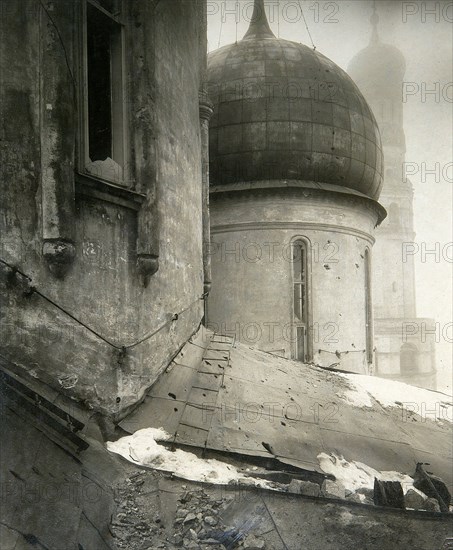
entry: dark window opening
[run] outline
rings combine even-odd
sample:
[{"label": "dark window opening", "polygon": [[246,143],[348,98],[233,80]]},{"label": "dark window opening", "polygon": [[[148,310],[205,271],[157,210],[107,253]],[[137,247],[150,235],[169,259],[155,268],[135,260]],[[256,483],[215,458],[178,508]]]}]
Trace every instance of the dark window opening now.
[{"label": "dark window opening", "polygon": [[294,244],[293,251],[294,300],[294,313],[296,318],[300,321],[306,323],[307,319],[307,286],[306,282],[307,274],[307,252],[305,242],[298,241]]},{"label": "dark window opening", "polygon": [[308,316],[308,291],[307,246],[304,241],[298,240],[293,245],[292,257],[293,269],[293,311],[295,327],[295,343],[296,347],[295,354],[295,358],[300,361],[306,361],[308,357],[307,340]]},{"label": "dark window opening", "polygon": [[296,329],[296,360],[303,362],[306,360],[306,334],[305,327],[299,326]]},{"label": "dark window opening", "polygon": [[113,15],[119,15],[120,9],[118,0],[96,0],[97,3],[103,8],[107,11],[108,11]]},{"label": "dark window opening", "polygon": [[366,348],[367,360],[370,365],[373,361],[373,324],[371,280],[371,261],[369,249],[365,249],[365,295],[366,337]]},{"label": "dark window opening", "polygon": [[[90,172],[109,179],[119,180],[123,177],[122,169],[124,162],[123,80],[122,26],[113,19],[102,10],[87,2],[86,48],[87,92],[87,132],[86,157],[87,168]],[[108,9],[115,9],[116,1],[106,1],[97,3]],[[101,165],[103,161],[108,161],[105,166]]]}]

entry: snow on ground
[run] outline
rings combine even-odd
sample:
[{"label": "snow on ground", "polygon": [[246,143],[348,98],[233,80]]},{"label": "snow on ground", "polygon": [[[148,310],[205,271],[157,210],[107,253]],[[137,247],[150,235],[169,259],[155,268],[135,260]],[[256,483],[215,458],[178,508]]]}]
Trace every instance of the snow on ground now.
[{"label": "snow on ground", "polygon": [[415,413],[424,418],[443,421],[453,422],[453,398],[441,393],[420,388],[403,383],[373,376],[350,374],[340,374],[351,384],[351,389],[343,393],[346,400],[356,407],[373,407],[372,397],[385,407],[404,407],[406,411]]},{"label": "snow on ground", "polygon": [[325,453],[320,453],[317,457],[321,468],[324,472],[335,476],[337,482],[340,482],[348,491],[355,492],[362,488],[374,489],[374,478],[384,481],[399,481],[402,486],[405,495],[409,489],[413,489],[425,498],[427,497],[413,486],[413,478],[408,475],[393,471],[378,471],[363,463],[354,461],[349,462],[342,457],[340,457],[333,453],[329,455]]},{"label": "snow on ground", "polygon": [[265,480],[245,476],[233,466],[215,459],[201,459],[194,454],[180,449],[171,451],[158,441],[167,441],[172,437],[162,429],[147,428],[139,430],[132,435],[124,437],[114,442],[107,442],[108,450],[122,456],[130,462],[173,473],[177,476],[189,480],[224,485],[237,483],[271,489],[275,488],[274,484]]}]

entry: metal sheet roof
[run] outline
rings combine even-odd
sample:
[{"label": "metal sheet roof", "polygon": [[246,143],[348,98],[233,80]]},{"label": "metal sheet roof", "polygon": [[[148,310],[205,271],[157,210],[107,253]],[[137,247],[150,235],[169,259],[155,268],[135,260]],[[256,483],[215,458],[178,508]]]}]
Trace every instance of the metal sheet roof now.
[{"label": "metal sheet roof", "polygon": [[405,418],[398,408],[386,408],[372,398],[372,407],[353,406],[345,397],[351,389],[349,381],[338,373],[284,359],[249,347],[203,330],[181,352],[152,388],[142,404],[121,422],[121,427],[130,433],[142,428],[163,428],[172,435],[174,443],[225,452],[260,457],[274,457],[282,463],[320,472],[317,456],[323,452],[341,455],[348,460],[362,462],[380,471],[397,471],[413,474],[417,462],[427,462],[431,464],[429,469],[451,486],[453,481],[452,460],[452,424],[448,422],[440,423],[427,419]]}]

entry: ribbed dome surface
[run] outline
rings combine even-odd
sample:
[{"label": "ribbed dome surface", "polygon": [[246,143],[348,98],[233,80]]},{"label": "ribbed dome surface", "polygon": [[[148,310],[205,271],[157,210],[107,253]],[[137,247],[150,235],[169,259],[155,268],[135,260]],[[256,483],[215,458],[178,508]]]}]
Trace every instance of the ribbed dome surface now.
[{"label": "ribbed dome surface", "polygon": [[208,68],[209,94],[215,108],[210,127],[210,177],[212,185],[263,180],[300,180],[334,184],[358,191],[374,199],[378,198],[382,183],[383,158],[379,132],[373,114],[356,85],[344,71],[324,56],[303,45],[250,31],[243,40],[215,51],[209,55]]}]

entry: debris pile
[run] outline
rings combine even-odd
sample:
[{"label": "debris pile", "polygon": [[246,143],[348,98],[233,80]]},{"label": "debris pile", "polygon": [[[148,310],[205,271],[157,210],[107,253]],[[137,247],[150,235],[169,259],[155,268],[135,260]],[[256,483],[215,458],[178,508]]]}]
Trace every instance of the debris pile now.
[{"label": "debris pile", "polygon": [[229,528],[222,523],[222,513],[229,505],[233,497],[227,496],[213,501],[202,488],[193,491],[187,492],[179,499],[175,517],[174,526],[175,533],[172,541],[175,546],[196,550],[203,550],[207,548],[214,550],[232,550],[237,548],[256,549],[265,550],[265,541],[242,529]]},{"label": "debris pile", "polygon": [[234,496],[223,494],[216,497],[210,496],[202,487],[193,487],[189,491],[185,485],[180,486],[179,497],[175,500],[165,501],[162,495],[166,493],[158,483],[164,479],[171,479],[171,475],[142,470],[133,472],[115,491],[115,499],[117,507],[116,515],[111,524],[111,532],[115,539],[118,550],[124,549],[131,550],[176,550],[180,549],[199,550],[233,550],[237,549],[258,550],[267,550],[264,540],[252,533],[252,524],[237,528],[226,527],[222,519],[222,514],[234,500]]},{"label": "debris pile", "polygon": [[[159,548],[169,548],[164,544],[165,536],[164,525],[161,520],[159,502],[155,495],[155,478],[151,472],[138,471],[131,474],[122,485],[115,488],[115,502],[117,507],[116,516],[112,521],[110,529],[115,539],[118,550],[124,549],[131,550],[153,550]],[[140,498],[143,494],[147,501],[145,506],[140,506]]]}]

